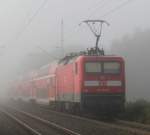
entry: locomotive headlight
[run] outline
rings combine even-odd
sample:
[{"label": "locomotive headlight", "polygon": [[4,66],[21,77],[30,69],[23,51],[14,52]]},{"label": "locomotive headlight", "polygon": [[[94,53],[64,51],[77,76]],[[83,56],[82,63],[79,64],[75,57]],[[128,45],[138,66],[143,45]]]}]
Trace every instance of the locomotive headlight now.
[{"label": "locomotive headlight", "polygon": [[107,86],[122,86],[122,82],[117,80],[112,80],[114,81],[107,81]]}]

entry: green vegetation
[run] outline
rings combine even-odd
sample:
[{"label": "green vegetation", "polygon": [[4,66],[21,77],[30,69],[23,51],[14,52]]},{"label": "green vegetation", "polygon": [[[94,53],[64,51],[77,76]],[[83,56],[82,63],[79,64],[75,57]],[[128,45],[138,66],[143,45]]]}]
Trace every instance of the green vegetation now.
[{"label": "green vegetation", "polygon": [[135,102],[130,102],[126,104],[126,108],[125,113],[120,117],[123,119],[133,121],[140,122],[146,124],[150,124],[150,102],[148,102],[144,100],[139,100]]}]

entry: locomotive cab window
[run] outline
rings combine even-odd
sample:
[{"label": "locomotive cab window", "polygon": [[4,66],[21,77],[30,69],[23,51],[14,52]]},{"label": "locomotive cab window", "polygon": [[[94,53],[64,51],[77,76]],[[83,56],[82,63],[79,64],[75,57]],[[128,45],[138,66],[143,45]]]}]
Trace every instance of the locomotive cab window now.
[{"label": "locomotive cab window", "polygon": [[88,73],[101,73],[102,71],[102,64],[99,62],[86,62],[85,65],[85,72]]},{"label": "locomotive cab window", "polygon": [[120,63],[116,62],[104,62],[103,69],[104,67],[104,73],[113,74],[119,74],[120,72]]}]

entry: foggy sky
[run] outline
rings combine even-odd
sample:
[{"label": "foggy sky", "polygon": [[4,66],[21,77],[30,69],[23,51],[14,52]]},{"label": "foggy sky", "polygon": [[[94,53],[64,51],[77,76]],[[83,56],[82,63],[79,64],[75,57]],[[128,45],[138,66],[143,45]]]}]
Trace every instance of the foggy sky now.
[{"label": "foggy sky", "polygon": [[125,61],[126,81],[126,85],[127,99],[132,100],[132,101],[138,99],[145,99],[150,101],[150,87],[149,83],[150,77],[150,71],[149,73],[150,68],[150,64],[149,60],[150,56],[150,35],[150,29],[148,30],[137,30],[132,34],[125,35],[123,38],[114,41],[112,47],[112,52],[115,52],[113,53],[118,54],[124,57]]},{"label": "foggy sky", "polygon": [[7,80],[11,74],[21,62],[24,56],[32,52],[38,52],[42,51],[35,46],[40,46],[50,52],[58,46],[60,46],[60,40],[61,20],[63,17],[64,25],[64,46],[78,46],[82,45],[86,48],[89,47],[95,43],[95,38],[86,26],[84,25],[79,26],[78,24],[85,19],[104,19],[111,23],[109,27],[104,27],[102,42],[105,49],[109,50],[113,39],[119,39],[126,34],[131,33],[136,29],[150,29],[150,20],[149,16],[150,10],[150,0],[134,0],[120,9],[113,13],[105,17],[101,17],[103,16],[126,0],[48,0],[44,6],[40,11],[34,18],[28,27],[25,26],[43,2],[43,0],[0,0],[0,57],[1,65],[0,70],[1,78],[0,78],[2,85],[4,80]]}]

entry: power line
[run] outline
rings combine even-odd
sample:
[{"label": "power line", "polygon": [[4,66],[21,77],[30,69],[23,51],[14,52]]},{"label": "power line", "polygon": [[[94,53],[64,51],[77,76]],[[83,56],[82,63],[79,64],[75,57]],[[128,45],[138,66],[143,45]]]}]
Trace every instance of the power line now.
[{"label": "power line", "polygon": [[105,2],[106,1],[108,0],[101,0],[99,1],[95,4],[93,4],[95,5],[90,7],[89,6],[88,11],[93,9],[94,7],[94,9]]},{"label": "power line", "polygon": [[62,56],[64,57],[65,54],[64,49],[64,27],[63,18],[61,21],[61,44]]},{"label": "power line", "polygon": [[98,2],[97,4],[94,8],[93,12],[89,14],[91,15],[88,16],[89,19],[90,17],[91,19],[92,15],[96,13],[98,9],[103,9],[107,3],[106,2],[108,1],[110,4],[110,1],[108,0],[103,0],[103,2],[102,0],[99,4]]},{"label": "power line", "polygon": [[[33,20],[41,10],[45,5],[48,1],[49,0],[43,0],[42,4],[41,4],[31,17],[29,19],[25,26],[17,33],[15,38],[13,39],[12,40],[14,41],[19,39],[25,31],[30,24],[31,24]],[[6,48],[8,44],[13,42],[11,40],[7,42],[3,44]]]},{"label": "power line", "polygon": [[48,1],[49,0],[44,0],[42,3],[32,16],[31,16],[26,24],[17,35],[16,38],[17,41],[25,31],[27,28],[32,22],[37,15],[45,5]]},{"label": "power line", "polygon": [[58,59],[60,59],[56,57],[51,55],[51,53],[50,53],[45,49],[41,48],[43,47],[37,46],[36,47],[42,51],[45,55],[49,57],[57,60]]},{"label": "power line", "polygon": [[128,0],[126,1],[114,8],[109,11],[101,16],[101,17],[105,17],[115,12],[125,6],[134,1],[136,0]]}]

